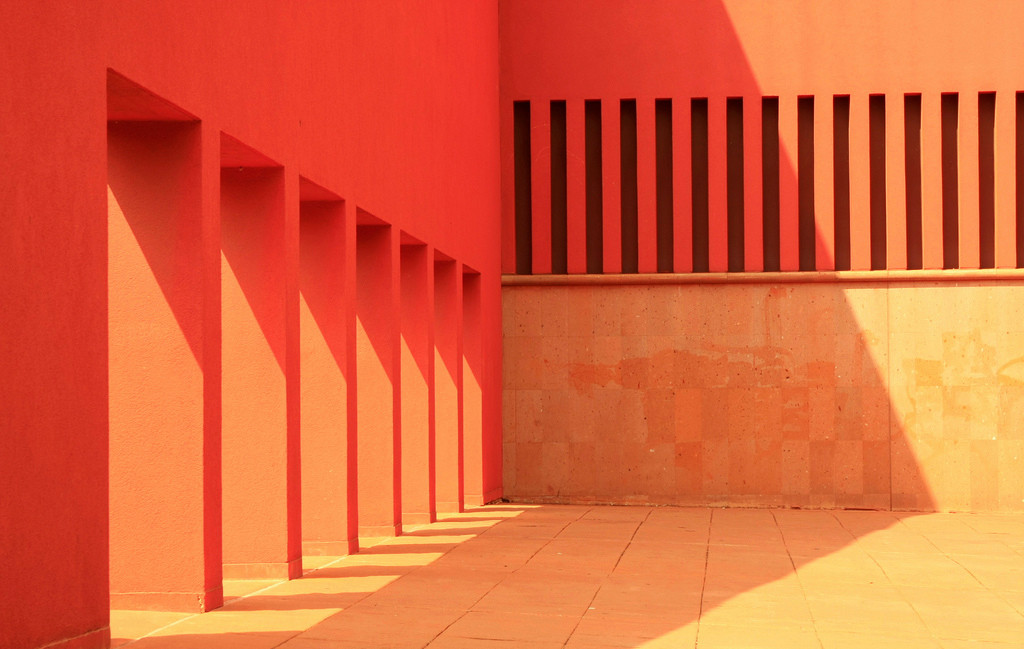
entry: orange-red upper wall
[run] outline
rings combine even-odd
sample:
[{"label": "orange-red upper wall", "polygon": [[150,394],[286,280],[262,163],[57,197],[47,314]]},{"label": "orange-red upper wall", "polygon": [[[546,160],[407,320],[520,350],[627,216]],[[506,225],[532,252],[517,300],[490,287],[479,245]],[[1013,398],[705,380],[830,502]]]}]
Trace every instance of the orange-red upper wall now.
[{"label": "orange-red upper wall", "polygon": [[[286,167],[481,273],[486,353],[500,359],[498,272],[498,55],[496,2],[244,2],[96,0],[87,4],[52,0],[0,2],[0,284],[0,544],[7,559],[0,594],[0,648],[35,647],[77,636],[81,647],[102,645],[108,617],[107,512],[108,429],[107,246],[107,80],[109,68]],[[497,393],[493,390],[487,406],[497,421]]]},{"label": "orange-red upper wall", "polygon": [[235,3],[182,2],[165,3],[110,0],[96,22],[95,55],[123,75],[216,126],[279,163],[295,167],[310,180],[358,203],[359,207],[483,272],[496,268],[497,231],[487,213],[496,210],[498,122],[494,94],[497,84],[497,34],[494,4],[485,2],[427,3],[422,2],[346,3],[327,1],[292,3],[264,0],[246,4],[242,17]]},{"label": "orange-red upper wall", "polygon": [[765,3],[715,0],[626,2],[603,0],[552,3],[541,0],[519,0],[500,3],[502,93],[505,99],[696,96],[739,95],[751,92],[754,83],[764,95],[992,90],[1010,87],[1022,88],[1024,73],[1014,54],[1019,48],[1019,27],[1024,19],[1024,6],[1016,2],[967,3],[950,0],[938,2],[925,1],[837,3],[796,0]]},{"label": "orange-red upper wall", "polygon": [[704,270],[725,271],[1015,267],[1024,256],[1024,238],[1016,224],[1017,162],[1024,154],[1015,132],[1024,101],[1024,71],[1013,57],[1024,10],[1019,4],[934,2],[825,3],[797,0],[763,3],[714,0],[629,2],[607,0],[551,3],[527,0],[500,3],[503,233],[505,272],[545,274],[566,265],[569,274],[600,268],[604,273]]}]

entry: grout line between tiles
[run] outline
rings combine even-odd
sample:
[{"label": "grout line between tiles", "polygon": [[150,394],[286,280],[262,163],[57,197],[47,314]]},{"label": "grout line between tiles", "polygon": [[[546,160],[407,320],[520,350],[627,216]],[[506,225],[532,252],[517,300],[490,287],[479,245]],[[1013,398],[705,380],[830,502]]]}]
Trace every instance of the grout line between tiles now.
[{"label": "grout line between tiles", "polygon": [[707,532],[707,536],[705,544],[705,560],[699,601],[694,643],[694,649],[698,649],[699,643],[702,617],[703,613],[705,589],[707,580],[712,528],[714,517],[714,509],[710,509],[709,514]]},{"label": "grout line between tiles", "polygon": [[602,589],[618,566],[622,558],[634,540],[641,526],[646,523],[654,509],[649,509],[644,518],[638,522],[629,539],[624,546],[611,570],[605,576],[595,591],[582,615],[579,618],[563,644],[563,649],[567,646],[587,613],[592,607]]},{"label": "grout line between tiles", "polygon": [[811,609],[806,590],[801,579],[799,577],[799,572],[794,559],[786,541],[786,536],[779,524],[778,519],[774,511],[770,511],[774,523],[782,540],[785,551],[800,589],[803,601],[814,632],[815,638],[820,648],[824,649],[814,617],[813,611]]},{"label": "grout line between tiles", "polygon": [[593,508],[587,508],[574,519],[567,522],[543,544],[534,551],[530,556],[522,565],[506,574],[506,575],[496,582],[481,596],[455,619],[448,624],[424,645],[422,649],[425,649],[435,642],[446,631],[457,622],[464,618],[471,611],[496,588],[503,583],[512,575],[518,572],[527,565],[546,547],[552,542],[573,523],[582,519]]}]

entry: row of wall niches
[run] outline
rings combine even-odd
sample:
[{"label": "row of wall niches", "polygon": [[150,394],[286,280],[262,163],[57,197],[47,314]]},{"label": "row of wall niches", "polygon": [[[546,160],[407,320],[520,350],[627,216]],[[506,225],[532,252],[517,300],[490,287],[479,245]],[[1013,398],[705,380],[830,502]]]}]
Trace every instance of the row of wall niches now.
[{"label": "row of wall niches", "polygon": [[952,92],[775,97],[771,96],[515,101],[504,118],[512,123],[504,146],[511,151],[514,190],[503,212],[513,222],[514,246],[505,246],[504,270],[517,273],[609,273],[1000,268],[1024,266],[1024,92]]},{"label": "row of wall niches", "polygon": [[117,608],[201,611],[221,606],[223,579],[280,579],[300,576],[303,555],[342,555],[358,550],[360,539],[400,534],[403,526],[423,524],[482,501],[481,466],[482,409],[479,274],[457,259],[412,236],[111,71],[108,124],[110,513],[111,606]]}]

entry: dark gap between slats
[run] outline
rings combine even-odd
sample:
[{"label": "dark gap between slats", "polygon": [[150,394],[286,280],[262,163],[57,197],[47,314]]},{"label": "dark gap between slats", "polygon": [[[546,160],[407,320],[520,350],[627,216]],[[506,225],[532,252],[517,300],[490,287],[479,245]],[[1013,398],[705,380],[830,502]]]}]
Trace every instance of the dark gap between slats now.
[{"label": "dark gap between slats", "polygon": [[774,272],[780,270],[780,191],[779,118],[779,103],[777,97],[762,97],[762,202],[763,262],[765,271]]},{"label": "dark gap between slats", "polygon": [[850,203],[850,142],[849,131],[850,97],[844,95],[833,97],[833,137],[834,207],[835,257],[835,270],[851,270]]},{"label": "dark gap between slats", "polygon": [[656,216],[657,268],[658,272],[673,272],[674,240],[673,184],[672,105],[671,99],[655,99],[656,175]]},{"label": "dark gap between slats", "polygon": [[978,99],[979,105],[979,224],[980,268],[995,268],[995,114],[995,93],[979,93]]},{"label": "dark gap between slats", "polygon": [[1024,269],[1024,92],[1017,92],[1015,102],[1015,200],[1016,240],[1016,267]]},{"label": "dark gap between slats", "polygon": [[870,253],[872,270],[884,270],[887,266],[887,238],[886,221],[887,217],[886,194],[886,142],[885,95],[871,95],[869,99],[869,158],[870,164],[869,179],[870,201]]},{"label": "dark gap between slats", "polygon": [[743,107],[742,98],[727,98],[726,106],[727,118],[727,228],[728,254],[728,271],[741,273],[744,269],[744,157],[743,134]]},{"label": "dark gap between slats", "polygon": [[532,274],[532,178],[530,124],[530,101],[515,101],[513,105],[514,149],[515,220],[515,240],[516,274]]},{"label": "dark gap between slats", "polygon": [[603,224],[602,131],[601,100],[586,100],[585,105],[585,165],[586,187],[586,259],[587,273],[598,274],[603,273]]},{"label": "dark gap between slats", "polygon": [[622,273],[638,273],[638,206],[637,183],[637,124],[636,101],[632,99],[622,99],[620,103],[620,143],[621,239]]},{"label": "dark gap between slats", "polygon": [[948,93],[941,96],[941,154],[942,176],[942,220],[943,242],[943,266],[946,270],[959,268],[958,238],[959,234],[958,219],[958,94]]},{"label": "dark gap between slats", "polygon": [[814,97],[798,97],[798,129],[797,160],[798,194],[798,233],[799,267],[800,271],[811,271],[815,270],[814,176]]},{"label": "dark gap between slats", "polygon": [[693,271],[706,273],[709,269],[709,241],[708,222],[709,198],[708,175],[708,100],[704,98],[693,98],[691,102],[691,151]]},{"label": "dark gap between slats", "polygon": [[906,193],[907,243],[907,269],[923,269],[922,192],[921,145],[921,95],[906,95],[904,99],[904,113]]},{"label": "dark gap between slats", "polygon": [[566,274],[568,270],[567,265],[567,141],[566,101],[550,101],[551,180],[551,256],[552,274]]}]

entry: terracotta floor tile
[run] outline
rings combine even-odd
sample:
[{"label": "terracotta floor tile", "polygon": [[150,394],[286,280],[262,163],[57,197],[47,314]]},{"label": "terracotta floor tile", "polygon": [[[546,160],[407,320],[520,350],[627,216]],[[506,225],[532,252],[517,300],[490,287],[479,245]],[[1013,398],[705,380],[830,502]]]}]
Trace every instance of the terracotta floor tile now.
[{"label": "terracotta floor tile", "polygon": [[445,576],[434,570],[426,574],[418,574],[410,575],[379,591],[371,594],[365,599],[365,603],[376,606],[391,606],[421,608],[440,608],[468,610],[501,581],[507,573],[497,572],[481,572],[477,576],[463,577]]},{"label": "terracotta floor tile", "polygon": [[300,610],[340,610],[355,603],[366,596],[362,593],[311,593],[307,592],[291,593],[279,593],[275,591],[272,593],[258,594],[248,597],[231,601],[222,608],[217,610],[224,612],[270,612]]},{"label": "terracotta floor tile", "polygon": [[1024,647],[1024,615],[997,595],[986,590],[968,590],[919,587],[921,588],[900,588],[935,637],[951,639],[998,641],[1014,640]]},{"label": "terracotta floor tile", "polygon": [[765,625],[751,625],[735,622],[726,626],[700,623],[697,639],[697,648],[705,649],[820,649],[820,645],[813,626],[807,625],[802,627],[790,628]]},{"label": "terracotta floor tile", "polygon": [[825,630],[818,630],[818,636],[823,649],[944,649],[938,640],[928,637],[913,638],[904,636],[898,637],[877,634],[868,629],[863,632],[848,632]]},{"label": "terracotta floor tile", "polygon": [[214,631],[208,633],[197,632],[188,634],[160,636],[149,636],[127,646],[133,649],[204,649],[208,648],[225,649],[273,649],[295,636],[295,632],[257,632],[249,631],[242,633]]},{"label": "terracotta floor tile", "polygon": [[440,609],[405,608],[390,606],[374,606],[360,605],[330,616],[302,633],[300,638],[339,640],[354,642],[402,645],[419,643],[420,648],[434,638],[462,615],[463,611]]},{"label": "terracotta floor tile", "polygon": [[942,649],[1018,649],[1022,646],[1022,642],[1018,640],[1009,642],[989,641],[961,640],[941,638],[937,640]]},{"label": "terracotta floor tile", "polygon": [[657,594],[617,591],[602,589],[594,599],[587,611],[612,615],[631,616],[642,618],[667,618],[689,622],[698,618],[701,606],[699,592],[662,596]]},{"label": "terracotta floor tile", "polygon": [[988,588],[1002,590],[1008,590],[1018,592],[1024,592],[1024,561],[1020,555],[1012,552],[994,553],[984,555],[950,555],[949,559],[961,567]]},{"label": "terracotta floor tile", "polygon": [[447,516],[439,523],[415,528],[397,539],[383,539],[356,555],[311,560],[302,579],[283,582],[226,582],[229,602],[223,609],[200,615],[113,611],[112,637],[133,649],[308,649],[500,647],[504,649],[593,648],[798,648],[1005,649],[1024,646],[1024,516],[676,508],[499,505]]},{"label": "terracotta floor tile", "polygon": [[902,553],[888,553],[876,552],[872,556],[884,572],[889,581],[897,585],[972,588],[980,587],[979,580],[960,564],[941,554],[925,554],[921,555]]},{"label": "terracotta floor tile", "polygon": [[432,565],[455,565],[463,567],[479,566],[491,569],[502,569],[513,570],[521,568],[529,559],[550,540],[542,538],[520,539],[497,536],[484,535],[469,542],[456,547]]},{"label": "terracotta floor tile", "polygon": [[340,639],[329,639],[298,636],[287,641],[280,645],[280,649],[422,649],[424,642],[419,639],[411,639],[388,641],[373,640],[363,641]]},{"label": "terracotta floor tile", "polygon": [[876,584],[835,583],[831,584],[823,583],[804,588],[804,592],[808,601],[824,600],[892,602],[903,602],[907,601],[902,591],[894,585],[884,582]]},{"label": "terracotta floor tile", "polygon": [[[590,540],[566,539],[560,536],[543,547],[531,559],[531,565],[553,567],[565,571],[606,574],[614,568],[627,546],[628,540],[612,540],[596,539]],[[573,561],[566,561],[567,557],[572,557]]]},{"label": "terracotta floor tile", "polygon": [[942,554],[942,551],[921,535],[911,532],[893,531],[887,530],[883,532],[872,532],[864,536],[858,537],[856,541],[857,545],[869,554],[882,553],[929,554]]},{"label": "terracotta floor tile", "polygon": [[882,568],[873,562],[865,560],[842,562],[823,560],[815,560],[796,566],[800,581],[808,590],[829,589],[839,585],[872,585],[889,583],[889,578]]},{"label": "terracotta floor tile", "polygon": [[318,623],[338,611],[337,609],[303,609],[273,610],[271,614],[264,610],[247,611],[219,610],[187,618],[178,623],[155,632],[153,636],[164,636],[201,635],[223,633],[298,633]]},{"label": "terracotta floor tile", "polygon": [[705,604],[701,614],[701,624],[710,624],[727,626],[739,620],[749,624],[760,624],[783,627],[802,628],[812,626],[813,622],[807,602],[802,598],[766,598],[752,595],[747,597],[739,596],[718,606],[709,607]]},{"label": "terracotta floor tile", "polygon": [[583,615],[598,589],[599,583],[559,583],[553,579],[545,580],[524,580],[511,577],[485,595],[472,609],[476,612],[492,612],[497,613],[512,611],[529,614],[544,615],[548,614],[572,616],[578,618]]},{"label": "terracotta floor tile", "polygon": [[681,627],[676,628],[654,639],[639,645],[640,649],[677,649],[681,647],[688,647],[692,645],[696,645],[698,628],[695,622]]},{"label": "terracotta floor tile", "polygon": [[596,643],[604,642],[612,646],[632,646],[664,635],[668,632],[690,623],[694,623],[699,609],[692,610],[689,615],[630,615],[617,610],[603,612],[599,609],[588,611],[580,621],[572,637],[587,638],[587,642]]},{"label": "terracotta floor tile", "polygon": [[521,642],[544,642],[565,643],[580,620],[581,615],[566,615],[528,614],[507,610],[503,612],[477,611],[470,611],[445,630],[441,637],[450,638],[472,638]]},{"label": "terracotta floor tile", "polygon": [[339,568],[327,568],[320,572],[309,574],[300,579],[286,582],[265,593],[254,595],[253,597],[268,595],[282,596],[310,594],[352,595],[359,597],[377,591],[398,579],[400,574],[367,575],[361,570],[350,570]]},{"label": "terracotta floor tile", "polygon": [[697,627],[696,623],[676,624],[669,622],[654,621],[646,631],[640,630],[634,635],[627,629],[619,629],[611,628],[604,632],[600,631],[593,633],[580,626],[566,645],[566,649],[605,649],[610,648],[674,649],[693,647],[696,641]]},{"label": "terracotta floor tile", "polygon": [[111,645],[115,647],[134,639],[142,637],[170,624],[177,622],[191,616],[187,613],[147,611],[135,611],[113,610],[111,614],[110,622],[111,636]]},{"label": "terracotta floor tile", "polygon": [[1000,590],[998,591],[993,591],[996,595],[1005,601],[1022,615],[1024,615],[1024,592],[1016,591],[1008,591]]},{"label": "terracotta floor tile", "polygon": [[337,561],[343,557],[339,556],[317,555],[314,556],[305,555],[302,560],[303,572],[306,573],[317,570]]},{"label": "terracotta floor tile", "polygon": [[224,600],[228,601],[251,594],[260,590],[282,583],[282,580],[277,579],[273,580],[230,580],[224,579],[223,584]]},{"label": "terracotta floor tile", "polygon": [[883,601],[858,597],[838,597],[833,597],[807,600],[816,629],[827,631],[856,632],[870,629],[876,633],[890,636],[915,638],[929,635],[928,630],[913,607],[902,601]]},{"label": "terracotta floor tile", "polygon": [[[506,640],[493,640],[477,638],[466,638],[441,636],[426,646],[430,649],[510,649],[510,643]],[[544,642],[516,641],[515,645],[516,649],[562,649],[565,645],[560,642]]]}]

